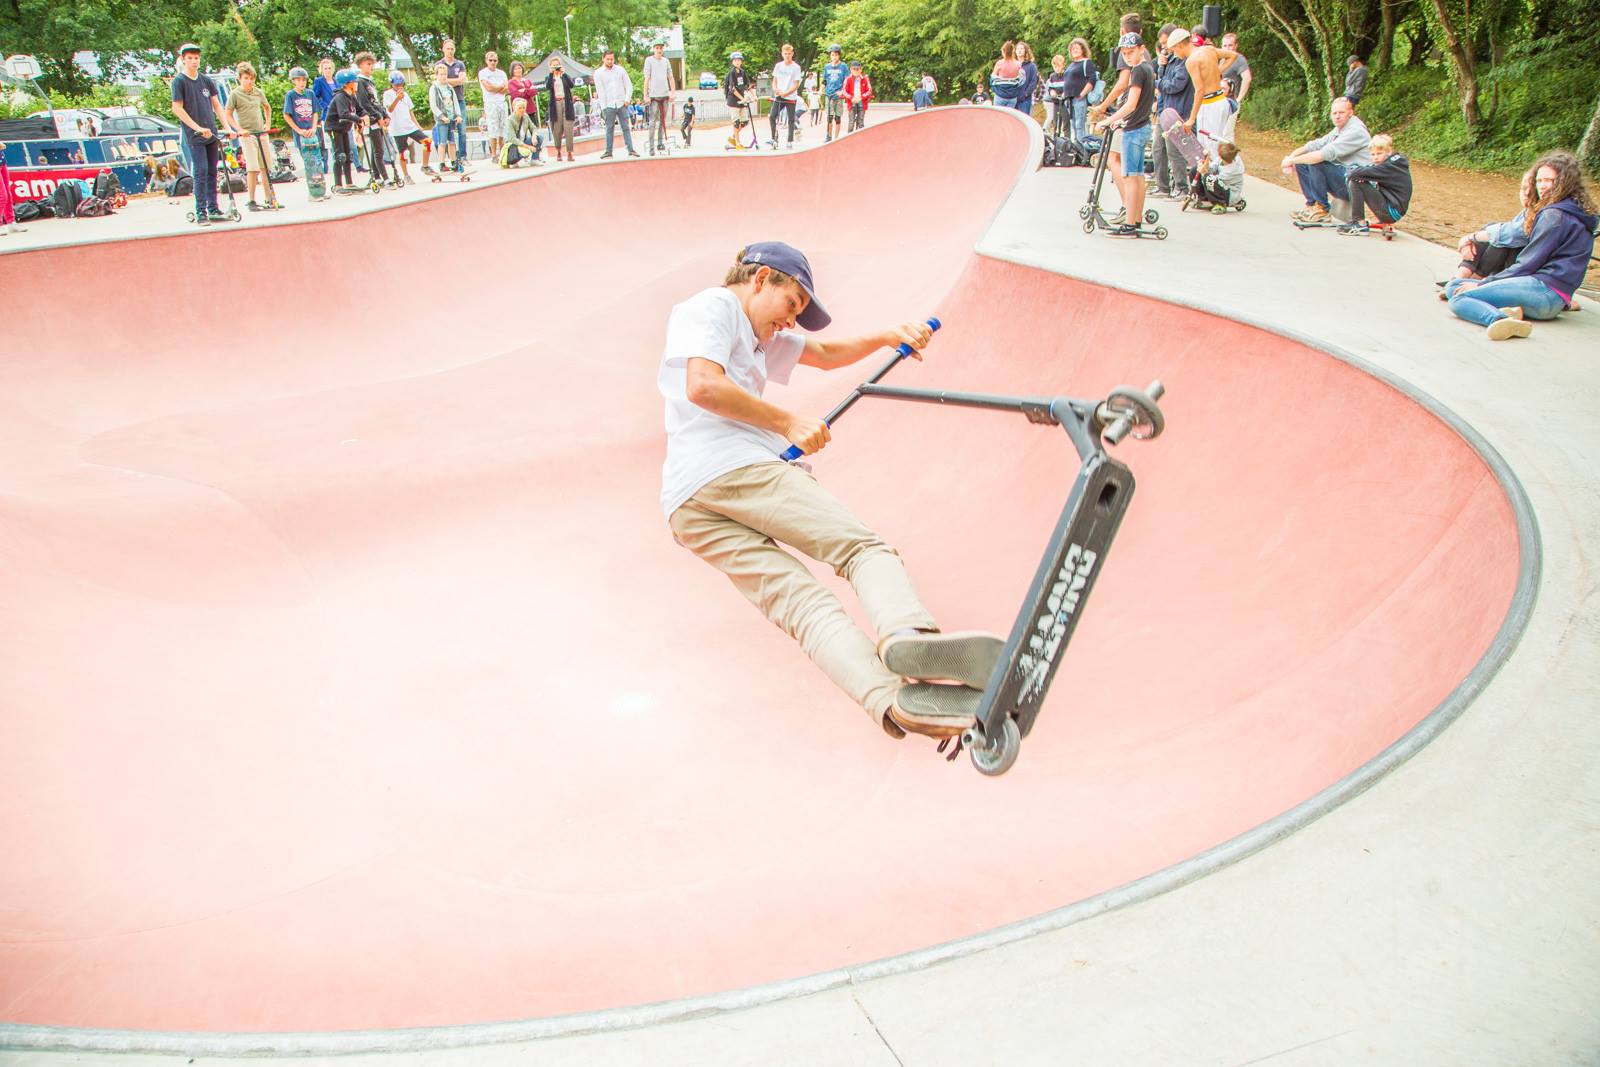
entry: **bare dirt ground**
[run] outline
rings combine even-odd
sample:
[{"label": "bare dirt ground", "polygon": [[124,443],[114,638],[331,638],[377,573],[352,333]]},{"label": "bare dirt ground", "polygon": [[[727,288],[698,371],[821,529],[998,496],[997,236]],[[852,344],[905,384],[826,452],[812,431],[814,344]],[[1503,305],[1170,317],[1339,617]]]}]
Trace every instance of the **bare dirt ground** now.
[{"label": "bare dirt ground", "polygon": [[[1518,176],[1470,172],[1413,161],[1411,165],[1415,189],[1410,209],[1398,229],[1453,249],[1460,235],[1472,231],[1484,223],[1509,219],[1517,213]],[[1278,132],[1256,129],[1241,122],[1235,132],[1249,175],[1297,190],[1293,176],[1283,174],[1276,164],[1301,143]],[[1600,265],[1592,263],[1585,284],[1586,295],[1600,293]]]}]

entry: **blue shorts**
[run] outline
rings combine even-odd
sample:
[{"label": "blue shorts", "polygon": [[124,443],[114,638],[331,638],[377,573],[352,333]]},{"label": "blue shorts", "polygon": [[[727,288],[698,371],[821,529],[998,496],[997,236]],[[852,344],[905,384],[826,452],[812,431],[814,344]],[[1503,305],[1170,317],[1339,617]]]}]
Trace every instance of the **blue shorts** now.
[{"label": "blue shorts", "polygon": [[432,131],[432,142],[435,147],[441,147],[453,141],[460,124],[459,122],[435,124]]},{"label": "blue shorts", "polygon": [[1122,131],[1120,146],[1123,176],[1142,175],[1144,171],[1145,153],[1151,137],[1151,126],[1147,123],[1142,126]]}]

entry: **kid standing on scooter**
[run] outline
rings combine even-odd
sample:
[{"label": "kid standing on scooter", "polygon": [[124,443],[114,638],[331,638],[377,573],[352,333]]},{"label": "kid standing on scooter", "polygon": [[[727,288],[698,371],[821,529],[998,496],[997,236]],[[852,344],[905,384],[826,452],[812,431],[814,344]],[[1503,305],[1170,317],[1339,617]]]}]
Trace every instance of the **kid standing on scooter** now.
[{"label": "kid standing on scooter", "polygon": [[[824,342],[799,331],[823,330],[832,319],[816,299],[810,264],[796,248],[770,241],[743,248],[721,286],[703,290],[672,309],[657,384],[666,401],[667,448],[661,502],[676,541],[718,569],[893,738],[912,732],[944,739],[973,726],[982,690],[1004,645],[998,636],[975,632],[942,634],[916,594],[899,555],[817,482],[808,469],[779,458],[791,442],[809,454],[823,449],[831,437],[827,423],[766,403],[761,395],[768,380],[785,383],[797,363],[826,370],[848,366],[884,348],[904,343],[918,359],[933,334],[926,324],[910,323],[862,337]],[[830,566],[851,583],[878,635],[876,646],[848,616],[836,598],[778,541]]]},{"label": "kid standing on scooter", "polygon": [[355,132],[362,120],[361,108],[357,100],[357,74],[347,69],[336,74],[335,82],[338,91],[328,107],[324,123],[331,136],[335,157],[335,193],[351,193],[356,191],[352,176]]}]

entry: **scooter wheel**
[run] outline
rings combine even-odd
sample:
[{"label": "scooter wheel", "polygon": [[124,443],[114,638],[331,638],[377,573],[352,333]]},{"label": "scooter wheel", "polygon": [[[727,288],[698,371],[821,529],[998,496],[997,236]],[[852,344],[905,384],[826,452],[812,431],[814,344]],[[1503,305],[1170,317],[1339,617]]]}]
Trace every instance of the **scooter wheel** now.
[{"label": "scooter wheel", "polygon": [[998,776],[1010,769],[1020,753],[1021,737],[1016,721],[1007,716],[997,737],[980,740],[976,731],[969,731],[964,739],[973,766],[982,774],[989,776]]},{"label": "scooter wheel", "polygon": [[[1155,400],[1142,390],[1128,386],[1119,386],[1111,391],[1106,400],[1096,408],[1095,418],[1103,429],[1121,418],[1128,418],[1132,425],[1129,435],[1138,440],[1148,440],[1159,436],[1164,430],[1164,417]],[[1158,235],[1164,236],[1164,231],[1158,230]]]},{"label": "scooter wheel", "polygon": [[1144,219],[1145,223],[1153,225],[1159,221],[1159,214],[1153,209],[1147,209],[1144,213]]},{"label": "scooter wheel", "polygon": [[1163,226],[1157,226],[1153,232],[1157,240],[1165,240],[1168,236],[1168,230]]},{"label": "scooter wheel", "polygon": [[1234,210],[1241,212],[1246,208],[1246,200],[1241,199],[1233,204]]},{"label": "scooter wheel", "polygon": [[241,220],[241,214],[236,207],[229,210],[228,217],[230,221],[237,222]]},{"label": "scooter wheel", "polygon": [[1092,234],[1095,229],[1095,225],[1093,219],[1091,218],[1085,220],[1083,224],[1083,231],[1087,234]]},{"label": "scooter wheel", "polygon": [[193,223],[197,221],[197,218],[195,213],[191,211],[191,212],[186,213],[186,218],[188,222]]},{"label": "scooter wheel", "polygon": [[1088,204],[1079,209],[1078,214],[1080,218],[1085,220],[1089,219],[1092,213],[1092,208]]}]

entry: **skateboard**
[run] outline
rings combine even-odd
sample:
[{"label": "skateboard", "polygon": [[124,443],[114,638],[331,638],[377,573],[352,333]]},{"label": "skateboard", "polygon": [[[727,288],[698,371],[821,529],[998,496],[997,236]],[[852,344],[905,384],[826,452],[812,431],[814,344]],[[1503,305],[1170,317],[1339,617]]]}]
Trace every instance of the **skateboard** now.
[{"label": "skateboard", "polygon": [[444,167],[433,173],[430,179],[432,183],[441,183],[448,180],[460,183],[471,182],[471,176],[458,164],[453,167]]},{"label": "skateboard", "polygon": [[314,200],[326,199],[329,195],[327,188],[325,160],[320,145],[309,145],[301,149],[303,164],[305,169],[307,186],[310,197]]},{"label": "skateboard", "polygon": [[1181,116],[1171,107],[1162,110],[1159,119],[1160,126],[1169,146],[1178,152],[1186,162],[1191,173],[1202,167],[1205,156],[1204,148],[1194,133],[1182,125]]}]

